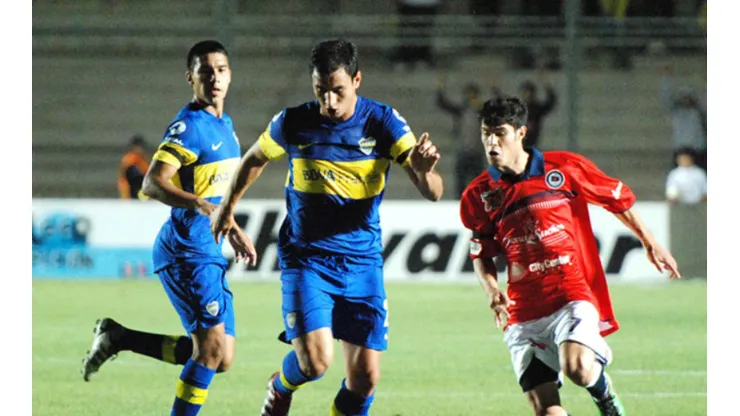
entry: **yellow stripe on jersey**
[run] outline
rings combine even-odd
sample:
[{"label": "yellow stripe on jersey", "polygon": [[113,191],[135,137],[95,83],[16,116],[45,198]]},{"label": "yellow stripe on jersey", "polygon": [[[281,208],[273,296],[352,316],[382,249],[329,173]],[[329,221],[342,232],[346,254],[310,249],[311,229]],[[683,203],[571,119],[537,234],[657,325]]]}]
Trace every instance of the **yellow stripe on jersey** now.
[{"label": "yellow stripe on jersey", "polygon": [[167,151],[163,150],[158,150],[153,156],[153,160],[158,160],[173,166],[179,169],[182,165],[179,159],[171,153]]},{"label": "yellow stripe on jersey", "polygon": [[261,150],[270,161],[278,160],[286,154],[286,150],[277,143],[271,136],[269,132],[269,126],[260,136],[258,139],[259,146]]},{"label": "yellow stripe on jersey", "polygon": [[[416,143],[416,138],[412,132],[408,132],[394,143],[390,149],[391,157],[394,161],[397,161],[398,157],[412,148]],[[408,157],[400,164],[404,165],[408,163]]]},{"label": "yellow stripe on jersey", "polygon": [[181,183],[178,172],[177,174],[176,172],[171,178],[169,181],[171,183],[177,188],[182,190],[183,188],[181,184]]},{"label": "yellow stripe on jersey", "polygon": [[195,166],[193,170],[194,180],[194,194],[201,198],[223,196],[227,191],[240,160],[239,158],[230,158],[202,165]]},{"label": "yellow stripe on jersey", "polygon": [[293,175],[293,189],[308,193],[337,195],[344,198],[359,200],[369,198],[380,194],[385,186],[385,175],[390,163],[388,160],[375,159],[347,162],[338,162],[310,159],[294,159],[292,171]]},{"label": "yellow stripe on jersey", "polygon": [[191,151],[178,144],[171,141],[166,141],[159,146],[157,153],[161,151],[167,151],[164,149],[170,149],[177,153],[180,157],[181,155],[182,165],[187,166],[193,163],[197,160],[197,155]]},{"label": "yellow stripe on jersey", "polygon": [[198,405],[202,405],[205,401],[208,395],[208,390],[199,388],[185,383],[181,380],[178,380],[176,391],[176,396],[182,400],[192,404]]}]

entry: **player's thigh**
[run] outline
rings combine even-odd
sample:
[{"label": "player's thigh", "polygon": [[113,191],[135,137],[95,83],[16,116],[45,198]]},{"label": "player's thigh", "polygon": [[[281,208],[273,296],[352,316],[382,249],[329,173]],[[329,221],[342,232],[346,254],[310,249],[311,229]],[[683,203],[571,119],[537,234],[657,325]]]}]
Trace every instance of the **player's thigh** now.
[{"label": "player's thigh", "polygon": [[389,323],[388,302],[382,280],[382,267],[356,268],[348,278],[354,282],[351,296],[335,296],[335,306],[332,317],[334,334],[335,338],[345,341],[351,344],[377,351],[387,350]]},{"label": "player's thigh", "polygon": [[225,267],[219,264],[211,263],[195,264],[183,263],[172,265],[158,272],[160,280],[171,302],[181,318],[181,322],[188,333],[193,333],[200,329],[207,329],[217,325],[223,324],[225,333],[235,336],[235,321],[233,305],[233,296],[228,286],[225,275]]},{"label": "player's thigh", "polygon": [[560,366],[558,349],[551,332],[547,329],[552,317],[547,317],[539,320],[510,325],[506,330],[504,338],[510,353],[512,365],[517,381],[525,392],[541,384],[559,381]]},{"label": "player's thigh", "polygon": [[575,369],[580,368],[587,372],[593,362],[597,361],[605,365],[612,360],[612,351],[600,333],[599,324],[599,315],[597,309],[590,302],[582,301],[576,301],[568,304],[558,312],[554,333],[555,341],[559,348],[560,361],[563,368],[571,372]]},{"label": "player's thigh", "polygon": [[281,275],[282,311],[287,341],[293,345],[302,368],[322,375],[333,359],[333,343],[332,312],[335,304],[332,296],[313,283],[317,277],[311,269],[285,269]]}]

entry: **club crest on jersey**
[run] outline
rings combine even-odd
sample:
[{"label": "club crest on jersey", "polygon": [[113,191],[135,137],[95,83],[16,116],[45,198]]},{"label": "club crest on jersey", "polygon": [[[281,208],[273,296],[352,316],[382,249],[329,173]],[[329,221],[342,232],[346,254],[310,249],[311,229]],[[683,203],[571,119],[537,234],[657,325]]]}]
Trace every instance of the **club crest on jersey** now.
[{"label": "club crest on jersey", "polygon": [[371,137],[367,137],[369,138],[364,138],[360,139],[358,145],[359,143],[360,150],[363,154],[367,155],[371,155],[372,151],[376,144],[376,140]]},{"label": "club crest on jersey", "polygon": [[484,192],[481,196],[481,198],[484,203],[485,211],[489,212],[496,209],[501,208],[503,205],[505,193],[503,189],[497,188]]},{"label": "club crest on jersey", "polygon": [[546,173],[545,181],[548,187],[552,189],[557,189],[561,188],[564,184],[564,175],[561,171],[557,170],[552,170]]}]

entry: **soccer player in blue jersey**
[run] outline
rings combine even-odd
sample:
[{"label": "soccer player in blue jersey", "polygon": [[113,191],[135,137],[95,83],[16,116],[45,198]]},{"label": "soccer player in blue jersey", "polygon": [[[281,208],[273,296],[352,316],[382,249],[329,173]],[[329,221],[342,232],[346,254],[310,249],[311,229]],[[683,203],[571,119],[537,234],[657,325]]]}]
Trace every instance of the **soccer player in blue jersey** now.
[{"label": "soccer player in blue jersey", "polygon": [[437,201],[442,197],[443,181],[434,168],[441,157],[425,132],[417,142],[407,122],[390,106],[356,95],[363,75],[358,68],[356,46],[344,39],[318,43],[312,51],[311,76],[316,100],[281,111],[272,120],[265,131],[243,157],[237,173],[212,220],[212,230],[217,241],[229,230],[229,223],[237,202],[270,161],[288,156],[289,171],[285,193],[287,214],[279,233],[278,248],[282,287],[282,311],[287,339],[294,349],[284,357],[281,370],[271,376],[261,415],[266,416],[287,415],[293,392],[306,383],[322,378],[334,358],[334,338],[341,340],[345,361],[346,375],[331,408],[331,415],[366,415],[374,399],[373,393],[380,377],[380,357],[388,342],[388,304],[384,287],[381,230],[378,210],[392,163],[400,164],[426,200]]},{"label": "soccer player in blue jersey", "polygon": [[[228,264],[220,244],[215,242],[211,233],[209,216],[213,213],[228,187],[231,177],[240,160],[240,146],[231,119],[224,111],[224,101],[232,77],[226,49],[217,41],[204,41],[192,46],[187,58],[187,80],[193,89],[194,99],[180,110],[168,127],[144,180],[143,190],[146,195],[172,207],[170,218],[163,225],[154,244],[154,266],[167,295],[180,316],[183,325],[190,336],[172,336],[147,333],[124,327],[109,317],[97,322],[92,348],[84,360],[83,376],[86,381],[114,354],[128,350],[167,362],[184,365],[178,382],[171,415],[196,415],[207,397],[209,385],[215,373],[227,371],[234,357],[235,336],[233,298],[225,277]],[[231,215],[223,220],[223,230],[235,251],[236,259],[255,264],[256,252],[251,242],[236,224]]]}]

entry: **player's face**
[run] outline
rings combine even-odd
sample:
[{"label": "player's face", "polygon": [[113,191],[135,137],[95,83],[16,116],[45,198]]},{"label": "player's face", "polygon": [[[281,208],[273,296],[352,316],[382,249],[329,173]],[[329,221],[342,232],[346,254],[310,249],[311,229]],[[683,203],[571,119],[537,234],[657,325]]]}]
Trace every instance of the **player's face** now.
[{"label": "player's face", "polygon": [[348,119],[353,113],[357,99],[356,90],[360,87],[361,75],[359,70],[354,78],[348,74],[345,68],[343,67],[328,75],[321,75],[314,69],[312,76],[313,87],[314,93],[320,104],[321,114],[335,121],[343,121]]},{"label": "player's face", "polygon": [[210,53],[203,57],[196,57],[192,70],[187,72],[187,77],[188,81],[193,87],[194,94],[198,101],[202,102],[209,106],[222,105],[227,94],[231,78],[231,72],[227,56],[222,53],[216,52]]},{"label": "player's face", "polygon": [[487,158],[490,164],[496,167],[510,167],[523,151],[523,139],[526,134],[526,126],[522,126],[516,129],[510,124],[506,124],[495,126],[488,126],[485,122],[481,122],[481,139],[485,149]]}]

